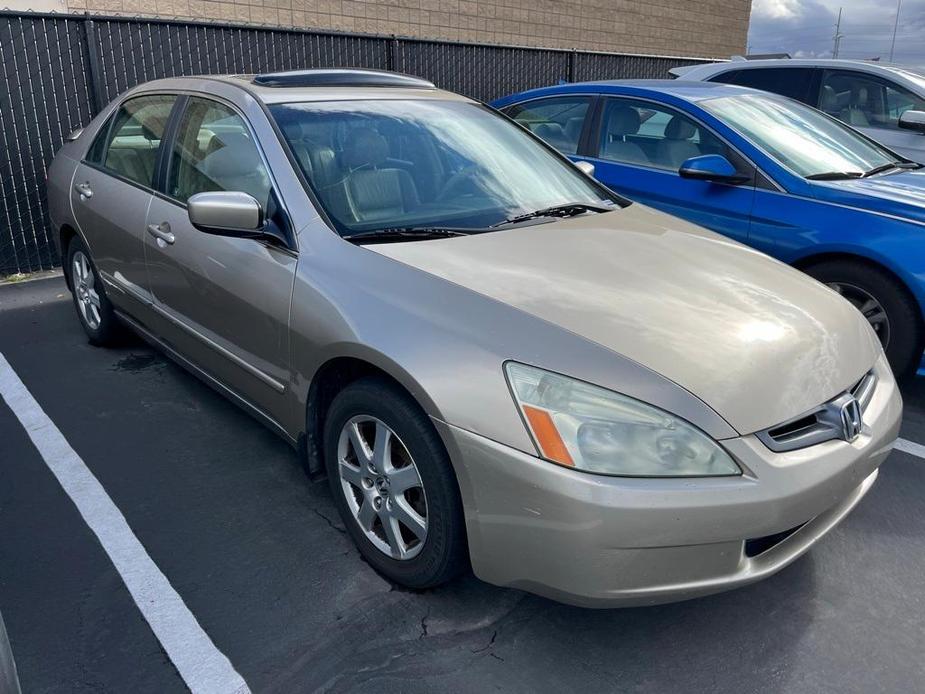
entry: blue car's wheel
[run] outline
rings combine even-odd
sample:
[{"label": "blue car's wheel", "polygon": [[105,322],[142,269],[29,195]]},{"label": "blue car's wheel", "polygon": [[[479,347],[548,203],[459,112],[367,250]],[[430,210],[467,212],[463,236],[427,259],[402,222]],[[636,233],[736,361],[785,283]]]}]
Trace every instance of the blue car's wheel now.
[{"label": "blue car's wheel", "polygon": [[923,349],[923,330],[921,313],[915,300],[905,287],[886,271],[861,261],[847,260],[825,261],[804,269],[808,274],[831,287],[859,309],[871,325],[881,342],[895,374],[901,378],[914,374],[921,360]]}]

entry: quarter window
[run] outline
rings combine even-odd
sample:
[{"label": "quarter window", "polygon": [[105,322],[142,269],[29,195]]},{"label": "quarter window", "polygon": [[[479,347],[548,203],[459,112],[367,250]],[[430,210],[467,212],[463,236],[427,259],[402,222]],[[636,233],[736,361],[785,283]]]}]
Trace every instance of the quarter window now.
[{"label": "quarter window", "polygon": [[535,100],[503,109],[506,114],[564,154],[577,154],[580,138],[590,103],[590,97],[559,97]]},{"label": "quarter window", "polygon": [[849,124],[858,127],[872,127],[897,129],[900,116],[907,110],[925,110],[925,100],[901,86],[872,75],[851,71],[826,71],[823,79],[820,109]]},{"label": "quarter window", "polygon": [[185,203],[190,196],[201,192],[224,191],[245,192],[254,197],[265,211],[269,207],[270,179],[250,132],[242,118],[228,106],[210,100],[195,97],[190,99],[179,126],[169,168],[167,191],[170,196]]},{"label": "quarter window", "polygon": [[90,159],[113,173],[145,186],[152,187],[159,146],[176,97],[171,95],[153,95],[137,97],[125,102],[116,113],[110,127],[104,129],[100,136],[106,138],[104,147],[95,142],[90,151]]},{"label": "quarter window", "polygon": [[707,154],[719,154],[735,162],[734,156],[726,145],[708,130],[682,113],[653,103],[626,99],[608,99],[601,124],[600,158],[612,161],[675,171],[689,158]]}]

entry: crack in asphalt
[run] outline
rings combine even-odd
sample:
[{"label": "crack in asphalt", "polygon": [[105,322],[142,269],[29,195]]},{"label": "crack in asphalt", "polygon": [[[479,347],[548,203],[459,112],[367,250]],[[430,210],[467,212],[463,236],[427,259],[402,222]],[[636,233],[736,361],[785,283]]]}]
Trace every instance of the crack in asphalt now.
[{"label": "crack in asphalt", "polygon": [[317,509],[313,508],[312,511],[318,516],[326,522],[330,527],[336,531],[341,534],[347,534],[345,529],[334,524],[334,522],[326,515]]}]

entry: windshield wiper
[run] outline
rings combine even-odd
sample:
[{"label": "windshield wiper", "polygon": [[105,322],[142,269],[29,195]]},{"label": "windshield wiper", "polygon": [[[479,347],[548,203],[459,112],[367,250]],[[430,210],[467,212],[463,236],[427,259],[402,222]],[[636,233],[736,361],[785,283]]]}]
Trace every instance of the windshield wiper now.
[{"label": "windshield wiper", "polygon": [[346,240],[353,241],[366,240],[385,241],[398,241],[410,239],[441,238],[463,236],[478,232],[478,229],[459,229],[440,227],[392,227],[352,233],[342,236]]},{"label": "windshield wiper", "polygon": [[588,212],[602,213],[611,211],[616,208],[606,206],[575,202],[549,207],[512,217],[492,226],[492,228],[543,217],[560,217],[565,218],[574,216]]},{"label": "windshield wiper", "polygon": [[805,176],[809,180],[840,180],[860,178],[865,174],[861,172],[848,171],[842,172],[833,171],[831,172],[826,172]]},{"label": "windshield wiper", "polygon": [[874,168],[865,172],[862,177],[867,177],[888,171],[892,169],[916,169],[922,166],[915,162],[909,161],[894,161]]}]

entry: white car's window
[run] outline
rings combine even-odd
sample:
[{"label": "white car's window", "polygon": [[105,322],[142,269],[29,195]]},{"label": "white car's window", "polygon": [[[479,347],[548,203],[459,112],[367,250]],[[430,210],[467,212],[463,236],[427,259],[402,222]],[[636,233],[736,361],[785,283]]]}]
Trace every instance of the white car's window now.
[{"label": "white car's window", "polygon": [[875,127],[897,129],[900,115],[908,110],[925,111],[925,100],[897,84],[887,81],[875,76],[853,71],[830,70],[824,73],[820,101],[820,108],[827,113],[855,127]]},{"label": "white car's window", "polygon": [[895,161],[894,155],[840,123],[811,108],[792,100],[768,94],[749,94],[714,98],[699,102],[700,106],[727,124],[789,169],[804,177],[824,176],[844,173],[859,175]]},{"label": "white car's window", "polygon": [[258,150],[243,119],[230,108],[220,103],[206,99],[195,97],[190,99],[179,125],[169,167],[167,193],[182,203],[196,193],[216,191],[246,192],[252,196],[267,210],[270,188],[270,180]]},{"label": "white car's window", "polygon": [[606,104],[601,125],[600,158],[611,161],[652,167],[676,172],[687,159],[707,154],[720,154],[729,159],[733,158],[727,146],[708,130],[692,119],[676,110],[646,101],[610,98]]},{"label": "white car's window", "polygon": [[90,152],[90,159],[112,173],[146,186],[152,186],[159,145],[176,97],[171,95],[152,95],[134,98],[127,101],[116,112],[109,127],[99,135]]},{"label": "white car's window", "polygon": [[563,204],[612,205],[617,198],[499,114],[472,102],[421,99],[294,103],[271,105],[271,111],[305,175],[338,231],[344,235],[361,231],[400,227],[451,227],[459,229],[485,230],[515,216]]},{"label": "white car's window", "polygon": [[503,110],[509,116],[564,154],[577,154],[581,134],[590,103],[590,96],[566,96],[533,100],[522,104],[516,104]]}]

